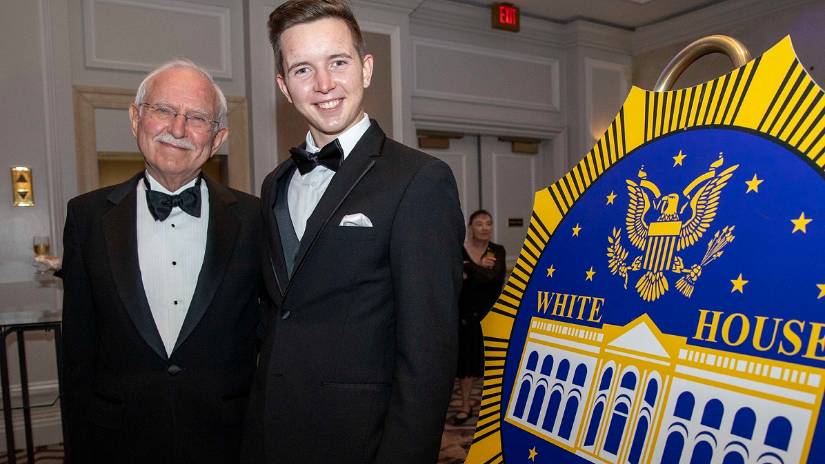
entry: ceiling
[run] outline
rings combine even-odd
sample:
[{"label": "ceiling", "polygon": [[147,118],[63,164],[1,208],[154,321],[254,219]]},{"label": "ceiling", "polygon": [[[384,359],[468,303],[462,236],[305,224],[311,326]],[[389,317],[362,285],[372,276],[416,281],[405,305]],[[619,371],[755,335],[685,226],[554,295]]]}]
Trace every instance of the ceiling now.
[{"label": "ceiling", "polygon": [[[522,16],[530,16],[558,22],[565,23],[580,19],[584,19],[599,23],[631,29],[655,23],[699,9],[716,3],[720,3],[724,0],[499,0],[509,2],[520,8]],[[456,2],[489,8],[496,0],[451,0]]]}]

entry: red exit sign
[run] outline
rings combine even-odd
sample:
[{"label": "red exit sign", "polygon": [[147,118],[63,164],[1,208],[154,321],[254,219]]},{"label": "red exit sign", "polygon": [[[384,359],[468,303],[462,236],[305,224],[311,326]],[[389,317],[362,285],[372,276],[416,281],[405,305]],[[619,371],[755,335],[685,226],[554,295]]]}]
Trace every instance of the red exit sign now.
[{"label": "red exit sign", "polygon": [[520,31],[520,21],[519,8],[509,3],[494,3],[491,7],[491,24],[493,28],[516,32]]}]

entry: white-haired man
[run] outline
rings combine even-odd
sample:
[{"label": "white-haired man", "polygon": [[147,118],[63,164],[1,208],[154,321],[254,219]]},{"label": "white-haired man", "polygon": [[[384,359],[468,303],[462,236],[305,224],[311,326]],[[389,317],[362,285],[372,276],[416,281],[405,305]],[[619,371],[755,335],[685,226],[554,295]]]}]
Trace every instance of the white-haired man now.
[{"label": "white-haired man", "polygon": [[227,138],[225,97],[206,71],[189,61],[175,60],[161,66],[145,78],[129,111],[134,136],[145,161],[145,170],[122,184],[87,193],[69,201],[64,236],[64,295],[63,314],[64,396],[68,434],[65,447],[73,463],[237,463],[242,421],[257,353],[256,330],[259,322],[261,223],[258,199],[223,186],[201,173],[201,168]]}]

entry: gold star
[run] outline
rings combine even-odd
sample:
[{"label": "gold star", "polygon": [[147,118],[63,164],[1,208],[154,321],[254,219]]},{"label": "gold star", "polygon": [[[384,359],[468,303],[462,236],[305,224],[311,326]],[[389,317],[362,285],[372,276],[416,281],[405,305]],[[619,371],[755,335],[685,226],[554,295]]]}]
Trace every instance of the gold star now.
[{"label": "gold star", "polygon": [[748,181],[744,181],[748,187],[746,191],[746,193],[748,193],[752,191],[758,193],[758,188],[761,183],[764,182],[764,179],[758,179],[756,174],[754,174],[752,179]]},{"label": "gold star", "polygon": [[795,219],[790,219],[794,226],[792,233],[794,233],[798,231],[802,231],[802,233],[806,233],[806,228],[807,224],[813,220],[805,217],[804,212],[802,212],[799,218]]},{"label": "gold star", "polygon": [[614,192],[615,191],[611,191],[611,193],[605,198],[607,198],[607,202],[606,205],[612,205],[614,201],[617,196]]},{"label": "gold star", "polygon": [[816,284],[817,288],[819,289],[819,293],[817,297],[817,299],[821,299],[821,298],[825,297],[825,284]]},{"label": "gold star", "polygon": [[673,157],[674,161],[674,163],[673,167],[680,166],[684,165],[682,163],[686,156],[687,155],[683,154],[681,149],[677,155]]},{"label": "gold star", "polygon": [[731,293],[738,291],[739,293],[743,293],[743,289],[745,284],[749,282],[748,280],[744,280],[742,274],[740,273],[737,278],[738,279],[731,280],[732,285],[733,283],[733,289],[732,287]]},{"label": "gold star", "polygon": [[593,281],[593,276],[594,276],[596,272],[594,271],[592,265],[587,272],[586,270],[586,280],[591,281]]},{"label": "gold star", "polygon": [[529,450],[529,454],[528,459],[529,459],[534,462],[535,462],[535,458],[538,454],[536,450],[535,446]]},{"label": "gold star", "polygon": [[573,236],[578,237],[581,229],[580,225],[577,223],[575,227],[572,229],[573,235]]},{"label": "gold star", "polygon": [[547,277],[548,277],[552,278],[555,271],[556,270],[552,264],[547,269]]}]

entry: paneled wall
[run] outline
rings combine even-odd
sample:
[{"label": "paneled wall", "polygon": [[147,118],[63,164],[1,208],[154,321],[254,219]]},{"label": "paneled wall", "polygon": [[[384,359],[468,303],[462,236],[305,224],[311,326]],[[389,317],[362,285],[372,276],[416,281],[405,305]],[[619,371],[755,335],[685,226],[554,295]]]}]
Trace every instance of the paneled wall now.
[{"label": "paneled wall", "polygon": [[598,134],[607,126],[618,109],[629,85],[631,36],[629,31],[578,21],[565,25],[523,16],[519,34],[489,28],[489,11],[440,0],[428,0],[416,9],[411,18],[414,76],[412,95],[412,116],[417,128],[451,130],[468,133],[534,137],[553,141],[551,158],[560,158],[558,168],[547,172],[547,183],[552,182],[587,151]]}]

